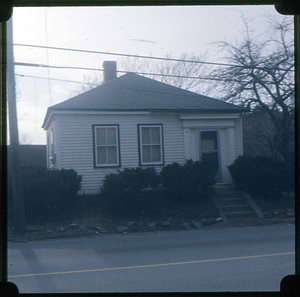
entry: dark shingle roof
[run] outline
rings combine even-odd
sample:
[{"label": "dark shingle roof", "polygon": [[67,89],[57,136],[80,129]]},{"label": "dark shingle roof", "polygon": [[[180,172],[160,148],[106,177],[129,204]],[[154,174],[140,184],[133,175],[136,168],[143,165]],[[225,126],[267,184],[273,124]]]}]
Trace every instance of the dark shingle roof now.
[{"label": "dark shingle roof", "polygon": [[141,76],[132,73],[128,73],[108,83],[102,85],[58,104],[49,107],[47,113],[44,124],[45,123],[50,111],[59,110],[74,110],[121,111],[178,111],[226,112],[243,112],[248,110],[241,107],[185,90]]}]

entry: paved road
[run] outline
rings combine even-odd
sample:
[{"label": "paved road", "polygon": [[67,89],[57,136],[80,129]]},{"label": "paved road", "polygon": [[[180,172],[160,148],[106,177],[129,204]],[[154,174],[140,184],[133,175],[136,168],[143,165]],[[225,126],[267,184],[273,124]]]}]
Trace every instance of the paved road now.
[{"label": "paved road", "polygon": [[175,292],[194,291],[278,291],[280,281],[285,275],[294,273],[294,225],[274,225],[267,226],[226,229],[218,229],[146,234],[138,235],[126,234],[93,238],[57,240],[29,243],[9,243],[8,257],[9,265],[9,280],[16,283],[22,293],[93,292],[162,292],[171,291]]}]

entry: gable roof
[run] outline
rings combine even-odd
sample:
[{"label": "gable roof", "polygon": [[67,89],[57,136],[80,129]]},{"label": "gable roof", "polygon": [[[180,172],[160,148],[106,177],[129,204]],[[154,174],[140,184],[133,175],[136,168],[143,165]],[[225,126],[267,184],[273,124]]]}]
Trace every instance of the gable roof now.
[{"label": "gable roof", "polygon": [[183,112],[187,111],[192,112],[243,112],[248,111],[248,109],[205,96],[189,91],[185,90],[132,73],[127,73],[121,77],[76,96],[65,101],[49,107],[44,121],[43,128],[51,111],[69,111],[73,110],[88,111],[141,111],[164,112]]}]

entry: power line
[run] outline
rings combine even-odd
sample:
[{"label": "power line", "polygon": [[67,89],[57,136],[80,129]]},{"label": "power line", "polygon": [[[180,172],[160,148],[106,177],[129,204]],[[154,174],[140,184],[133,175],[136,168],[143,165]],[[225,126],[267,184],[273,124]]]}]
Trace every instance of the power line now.
[{"label": "power line", "polygon": [[[158,76],[169,77],[180,78],[195,79],[204,80],[223,81],[227,81],[243,83],[247,83],[249,81],[245,81],[233,79],[224,79],[208,77],[193,77],[174,75],[163,74],[153,73],[149,73],[135,72],[135,74],[153,76]],[[48,80],[47,79],[66,82],[75,83],[94,86],[98,86],[98,84],[90,83],[86,82],[82,82],[71,80],[60,79],[54,78],[49,77],[49,78],[45,77],[35,76],[30,75],[16,74],[16,76],[25,77],[29,77]],[[104,69],[89,68],[78,67],[60,66],[51,66],[45,65],[35,64],[33,65],[38,65],[42,67],[63,68],[70,69],[68,68],[74,69],[102,71],[104,71]],[[131,72],[123,71],[117,71],[116,72],[125,73],[129,73]],[[272,84],[276,84],[274,82],[270,82],[266,81],[266,83]],[[19,61],[15,63],[19,66]],[[20,63],[23,67],[24,66],[22,62]],[[25,65],[28,66],[33,66],[31,65]],[[28,63],[24,63],[24,64],[30,64]],[[37,67],[39,66],[35,66],[33,67]]]},{"label": "power line", "polygon": [[[162,74],[156,73],[151,73],[135,72],[133,73],[141,75],[158,76],[169,77],[180,78],[195,79],[204,80],[225,81],[245,82],[247,81],[242,81],[233,79],[229,80],[207,77],[193,77],[177,75]],[[87,70],[100,71],[104,71],[104,69],[94,68],[77,67],[69,66],[58,66],[39,64],[34,64],[28,63],[16,62],[15,65],[18,66],[26,66],[41,67],[45,67],[63,69]],[[129,73],[131,72],[125,71],[117,71],[115,72],[122,73]],[[75,81],[68,81],[70,82],[80,83],[81,82]],[[23,76],[26,77],[26,75],[22,75],[18,74],[19,76]],[[41,78],[37,76],[33,77],[39,78]],[[61,80],[63,81],[67,81],[68,80]],[[53,79],[56,80],[60,80],[58,79]],[[43,78],[46,79],[48,78]]]},{"label": "power line", "polygon": [[72,83],[84,84],[85,85],[87,84],[97,86],[97,84],[94,84],[82,82],[71,80],[60,79],[48,77],[34,76],[30,75],[16,74],[14,75],[18,76],[23,77],[35,78],[48,80],[48,79],[56,81],[60,81]]},{"label": "power line", "polygon": [[137,58],[152,59],[169,61],[180,62],[192,63],[205,64],[215,65],[232,66],[237,66],[235,65],[225,64],[212,62],[196,61],[192,60],[188,60],[171,58],[156,57],[140,55],[128,54],[119,53],[107,52],[89,50],[75,49],[69,48],[53,47],[37,45],[19,44],[13,44],[16,46],[32,47],[37,48],[46,48],[56,50],[71,51],[88,53],[99,54],[111,55],[120,56],[133,57]]},{"label": "power line", "polygon": [[[87,53],[108,55],[121,56],[138,58],[149,59],[160,60],[178,62],[189,63],[204,64],[216,66],[220,66],[233,67],[244,68],[253,69],[264,70],[267,68],[262,67],[258,67],[246,66],[230,64],[225,63],[209,62],[202,61],[190,60],[171,58],[156,57],[150,56],[139,55],[129,54],[118,53],[108,52],[89,50],[76,49],[70,48],[55,47],[47,46],[36,45],[22,44],[15,43],[14,46],[32,47],[35,48],[45,48],[55,50],[70,51]],[[277,68],[278,70],[287,71],[293,71],[294,73],[294,70],[289,70]]]}]

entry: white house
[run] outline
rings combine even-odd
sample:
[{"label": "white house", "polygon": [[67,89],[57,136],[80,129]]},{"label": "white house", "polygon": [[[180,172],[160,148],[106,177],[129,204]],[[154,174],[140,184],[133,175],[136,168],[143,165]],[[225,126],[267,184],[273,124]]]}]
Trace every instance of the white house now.
[{"label": "white house", "polygon": [[82,176],[82,183],[81,194],[93,194],[98,193],[102,181],[106,174],[117,172],[120,168],[131,167],[142,167],[153,166],[159,170],[165,165],[175,162],[184,163],[186,159],[199,160],[215,164],[218,168],[217,183],[231,183],[231,177],[227,166],[233,163],[236,158],[243,153],[242,136],[242,125],[241,114],[247,109],[165,84],[130,72],[116,79],[116,63],[108,61],[104,64],[104,84],[56,105],[49,107],[42,127],[47,131],[47,156],[49,168],[66,169],[72,168]]}]

